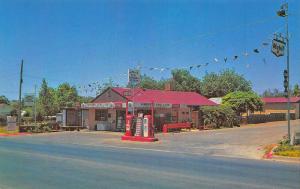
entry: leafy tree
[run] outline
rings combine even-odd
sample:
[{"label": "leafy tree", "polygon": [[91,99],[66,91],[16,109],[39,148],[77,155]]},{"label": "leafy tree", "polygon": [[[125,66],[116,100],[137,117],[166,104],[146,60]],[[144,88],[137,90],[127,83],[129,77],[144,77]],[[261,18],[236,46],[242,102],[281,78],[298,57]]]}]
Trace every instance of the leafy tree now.
[{"label": "leafy tree", "polygon": [[265,90],[262,95],[264,97],[284,97],[284,92],[280,91],[280,90],[275,88],[275,89],[272,90],[270,89]]},{"label": "leafy tree", "polygon": [[164,87],[165,81],[163,80],[156,80],[151,77],[147,76],[148,75],[143,75],[141,79],[140,87],[142,88],[149,89],[156,89],[160,90],[164,89]]},{"label": "leafy tree", "polygon": [[94,98],[95,97],[85,96],[78,96],[78,101],[81,103],[87,103],[93,100]]},{"label": "leafy tree", "polygon": [[99,84],[97,87],[96,92],[97,90],[96,94],[98,95],[100,94],[105,90],[110,87],[116,87],[120,86],[118,84],[114,82],[112,78],[109,78],[109,81],[102,84]]},{"label": "leafy tree", "polygon": [[56,100],[59,107],[70,107],[75,106],[75,103],[79,101],[78,93],[76,87],[74,86],[70,86],[70,84],[68,83],[64,83],[59,85],[56,91]]},{"label": "leafy tree", "polygon": [[182,69],[174,69],[176,70],[172,70],[172,78],[174,86],[174,90],[179,91],[192,91],[200,93],[201,83],[201,81],[197,78],[191,75],[189,71]]},{"label": "leafy tree", "polygon": [[233,109],[229,106],[223,105],[219,105],[221,106],[205,106],[201,108],[201,110],[203,114],[204,124],[212,126],[213,128],[228,127],[239,126],[239,120],[236,114]]},{"label": "leafy tree", "polygon": [[1,96],[0,97],[0,104],[5,104],[9,105],[10,103],[7,97],[3,95]]},{"label": "leafy tree", "polygon": [[243,113],[247,113],[248,116],[248,112],[261,111],[263,110],[263,103],[261,99],[256,93],[252,92],[249,92],[237,91],[227,94],[222,100],[222,104],[225,105],[229,106],[239,115],[241,115]]},{"label": "leafy tree", "polygon": [[222,97],[229,93],[237,91],[243,91],[247,92],[252,90],[251,83],[250,81],[245,79],[243,75],[241,75],[237,74],[234,70],[224,70],[218,74],[216,73],[207,73],[203,78],[201,88],[201,94],[209,98],[214,97]]},{"label": "leafy tree", "polygon": [[293,96],[300,96],[300,89],[298,84],[297,83],[294,87],[293,91],[292,95],[293,93]]},{"label": "leafy tree", "polygon": [[55,96],[56,98],[55,91],[53,88],[48,87],[48,85],[45,79],[43,79],[41,87],[39,94],[39,98],[38,105],[39,103],[38,109],[44,117],[45,116],[49,116],[53,115],[58,112],[58,105],[57,107]]}]

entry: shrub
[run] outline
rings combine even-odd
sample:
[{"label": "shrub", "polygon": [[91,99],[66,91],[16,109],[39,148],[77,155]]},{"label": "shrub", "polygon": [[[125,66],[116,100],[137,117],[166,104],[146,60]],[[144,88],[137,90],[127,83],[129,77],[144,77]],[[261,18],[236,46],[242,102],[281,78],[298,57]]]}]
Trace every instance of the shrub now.
[{"label": "shrub", "polygon": [[228,127],[238,126],[239,124],[239,120],[235,112],[230,106],[222,105],[220,106],[212,106],[202,107],[201,109],[203,114],[204,124],[205,125],[209,125],[213,127],[213,128]]}]

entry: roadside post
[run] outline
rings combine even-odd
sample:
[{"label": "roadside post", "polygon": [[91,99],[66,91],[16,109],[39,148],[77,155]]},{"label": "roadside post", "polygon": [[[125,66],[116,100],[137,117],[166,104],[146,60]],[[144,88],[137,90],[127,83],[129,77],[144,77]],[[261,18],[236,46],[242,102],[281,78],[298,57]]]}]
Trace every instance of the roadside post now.
[{"label": "roadside post", "polygon": [[287,67],[285,71],[284,69],[284,81],[285,95],[287,99],[287,111],[288,131],[288,140],[291,141],[290,121],[290,85],[289,87],[290,81],[290,77],[289,52],[289,42],[288,23],[288,3],[286,3],[281,6],[279,11],[277,11],[277,15],[281,17],[285,17],[286,19],[286,35],[284,40],[283,36],[282,38],[280,33],[279,37],[276,33],[272,43],[272,51],[274,55],[278,57],[284,55],[284,48],[286,45],[286,65]]}]

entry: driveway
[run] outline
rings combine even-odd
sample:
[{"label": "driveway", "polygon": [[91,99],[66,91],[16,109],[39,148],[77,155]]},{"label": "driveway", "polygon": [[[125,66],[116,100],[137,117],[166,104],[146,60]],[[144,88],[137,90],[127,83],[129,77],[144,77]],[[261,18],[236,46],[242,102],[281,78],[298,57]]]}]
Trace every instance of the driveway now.
[{"label": "driveway", "polygon": [[[264,153],[264,146],[269,144],[276,143],[287,133],[287,129],[286,122],[271,122],[273,123],[268,123],[244,126],[237,128],[220,129],[218,130],[196,131],[164,134],[162,133],[155,135],[160,141],[153,143],[143,143],[119,140],[123,133],[105,132],[97,132],[83,131],[65,132],[14,137],[17,140],[21,140],[52,144],[68,144],[88,146],[102,146],[119,149],[132,149],[146,151],[168,152],[173,153],[218,156],[253,159],[261,159]],[[292,121],[292,131],[296,129],[300,130],[300,120]]]}]

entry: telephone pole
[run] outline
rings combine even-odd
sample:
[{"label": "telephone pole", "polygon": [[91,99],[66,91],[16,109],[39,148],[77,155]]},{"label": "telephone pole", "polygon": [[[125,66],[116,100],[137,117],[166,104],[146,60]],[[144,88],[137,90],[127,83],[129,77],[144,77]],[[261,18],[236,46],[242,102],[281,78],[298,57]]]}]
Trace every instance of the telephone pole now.
[{"label": "telephone pole", "polygon": [[20,75],[19,88],[19,101],[18,116],[18,126],[21,126],[21,116],[22,100],[22,91],[23,75],[23,58],[21,61]]},{"label": "telephone pole", "polygon": [[36,91],[37,85],[35,85],[34,88],[34,121],[36,126],[36,118],[37,106],[36,105],[37,101],[36,98],[37,100],[36,95]]},{"label": "telephone pole", "polygon": [[286,78],[287,78],[286,81],[285,91],[287,99],[287,111],[288,129],[288,138],[291,142],[291,137],[290,120],[290,85],[290,72],[289,55],[289,40],[288,23],[288,3],[286,3],[282,5],[279,11],[277,11],[277,15],[281,17],[285,17],[286,19],[286,47],[287,45],[286,54],[287,52],[286,58],[287,58]]}]

